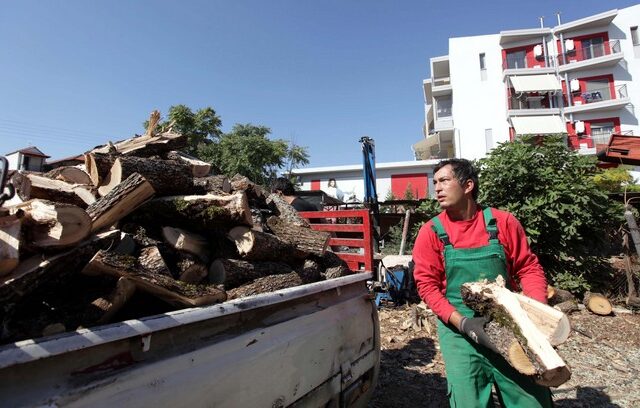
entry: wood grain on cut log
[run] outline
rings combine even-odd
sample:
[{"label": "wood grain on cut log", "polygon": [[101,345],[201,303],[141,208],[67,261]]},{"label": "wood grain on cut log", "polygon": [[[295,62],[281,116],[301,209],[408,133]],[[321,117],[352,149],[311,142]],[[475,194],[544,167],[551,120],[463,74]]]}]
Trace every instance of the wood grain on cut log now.
[{"label": "wood grain on cut log", "polygon": [[30,173],[16,172],[12,178],[12,183],[16,190],[16,194],[24,201],[32,199],[41,199],[70,204],[85,208],[97,200],[93,192],[86,186],[73,184]]},{"label": "wood grain on cut log", "polygon": [[106,195],[102,197],[93,204],[89,206],[86,210],[92,221],[92,231],[96,231],[108,227],[112,225],[134,210],[154,195],[155,191],[145,178],[139,174],[134,173]]},{"label": "wood grain on cut log", "polygon": [[321,256],[325,253],[330,237],[329,232],[316,231],[309,228],[293,224],[286,221],[279,217],[272,216],[267,220],[267,224],[274,234],[284,241],[293,245],[300,251],[304,251],[317,256]]},{"label": "wood grain on cut log", "polygon": [[113,154],[101,153],[87,153],[84,155],[86,171],[90,178],[93,185],[97,187],[101,185],[103,181],[107,176],[117,156]]},{"label": "wood grain on cut log", "polygon": [[91,219],[83,209],[75,205],[60,203],[44,200],[34,199],[13,207],[11,210],[24,213],[22,232],[25,247],[30,246],[38,248],[57,248],[74,245],[86,238],[91,233]]},{"label": "wood grain on cut log", "polygon": [[68,251],[51,256],[35,255],[23,261],[10,273],[0,279],[0,302],[5,304],[13,302],[30,293],[53,278],[62,279],[80,270],[99,249],[116,246],[120,238],[120,231],[115,230],[93,236]]},{"label": "wood grain on cut log", "polygon": [[113,317],[127,302],[135,293],[136,287],[135,283],[126,277],[122,277],[117,280],[116,286],[110,294],[104,297],[100,297],[94,300],[89,306],[85,312],[84,321],[85,325],[94,324],[104,324],[109,322]]},{"label": "wood grain on cut log", "polygon": [[199,306],[217,303],[225,301],[227,296],[225,292],[211,286],[186,284],[167,276],[150,273],[142,268],[134,257],[116,254],[102,250],[97,252],[82,272],[89,275],[104,274],[119,277],[125,277],[135,282],[137,289],[151,294],[168,303],[178,307],[189,306]]},{"label": "wood grain on cut log", "polygon": [[8,274],[18,266],[19,262],[21,228],[21,221],[16,215],[5,215],[0,218],[0,276]]},{"label": "wood grain on cut log", "polygon": [[62,166],[45,173],[45,177],[64,181],[72,184],[89,185],[93,184],[91,179],[87,173],[79,168],[74,166]]},{"label": "wood grain on cut log", "polygon": [[[547,386],[558,386],[569,380],[571,373],[562,359],[557,353],[545,336],[532,321],[522,307],[518,298],[515,294],[504,287],[504,280],[499,278],[497,283],[477,282],[463,284],[461,290],[464,302],[475,311],[492,318],[492,322],[485,329],[490,339],[496,346],[501,355],[515,368],[524,374],[530,375],[534,372],[534,380],[539,384]],[[518,346],[524,350],[522,354],[517,351]],[[528,358],[522,360],[523,353]]]},{"label": "wood grain on cut log", "polygon": [[157,198],[147,203],[131,217],[143,224],[160,224],[178,227],[207,236],[214,230],[223,229],[227,230],[238,225],[251,225],[251,214],[245,193],[236,193],[232,195],[215,195],[211,194],[191,196],[172,196]]},{"label": "wood grain on cut log", "polygon": [[138,261],[141,266],[147,271],[154,274],[163,275],[167,276],[172,277],[171,271],[170,271],[161,254],[157,246],[150,246],[141,249],[138,257]]},{"label": "wood grain on cut log", "polygon": [[205,262],[209,262],[210,253],[208,240],[202,236],[183,229],[168,226],[162,228],[162,236],[169,245],[177,250],[187,252],[196,256]]},{"label": "wood grain on cut log", "polygon": [[529,318],[546,338],[552,346],[556,346],[565,342],[569,337],[571,330],[571,326],[568,317],[561,311],[550,306],[528,297],[520,294],[514,293],[520,303],[520,305],[527,314]]},{"label": "wood grain on cut log", "polygon": [[290,243],[284,241],[274,235],[263,232],[255,231],[248,227],[242,226],[238,226],[230,230],[228,234],[229,238],[234,242],[240,254],[245,260],[266,261],[281,261],[287,263],[294,263],[308,257],[310,253],[299,249]]},{"label": "wood grain on cut log", "polygon": [[298,211],[292,206],[279,194],[273,193],[267,197],[266,201],[276,212],[280,219],[289,224],[301,227],[305,227],[309,228],[309,222],[298,214]]},{"label": "wood grain on cut log", "polygon": [[137,173],[142,175],[153,187],[157,195],[180,194],[187,194],[193,192],[193,176],[192,178],[190,167],[182,162],[129,156],[118,157],[114,162],[106,178],[98,189],[99,194],[103,196],[107,194],[132,174]]},{"label": "wood grain on cut log", "polygon": [[250,282],[258,278],[271,275],[284,274],[293,272],[292,268],[287,264],[280,262],[255,262],[233,259],[220,259],[213,261],[209,268],[209,282],[213,284],[224,284],[225,290],[233,289]]},{"label": "wood grain on cut log", "polygon": [[171,160],[183,162],[189,166],[193,177],[205,177],[210,173],[211,169],[211,164],[198,159],[183,152],[175,151],[171,151],[166,154],[166,159]]},{"label": "wood grain on cut log", "polygon": [[552,306],[564,302],[571,300],[576,301],[575,296],[568,291],[550,286],[547,286],[547,296],[548,304]]},{"label": "wood grain on cut log", "polygon": [[173,150],[179,150],[187,146],[188,140],[187,136],[181,134],[169,132],[165,132],[160,134],[136,136],[132,138],[114,143],[110,143],[93,149],[90,153],[112,154],[129,156],[148,157],[156,155],[161,155]]},{"label": "wood grain on cut log", "polygon": [[583,303],[589,311],[597,315],[606,316],[611,314],[613,309],[611,304],[609,300],[603,295],[598,293],[586,292],[584,296]]},{"label": "wood grain on cut log", "polygon": [[298,274],[294,272],[289,272],[291,273],[276,275],[271,275],[256,279],[250,283],[238,287],[227,292],[230,300],[264,293],[269,293],[274,291],[302,285],[304,282]]},{"label": "wood grain on cut log", "polygon": [[194,194],[202,194],[211,193],[215,194],[226,193],[230,193],[232,190],[232,188],[228,178],[223,175],[211,175],[213,176],[201,177],[197,177],[193,179],[194,190]]}]

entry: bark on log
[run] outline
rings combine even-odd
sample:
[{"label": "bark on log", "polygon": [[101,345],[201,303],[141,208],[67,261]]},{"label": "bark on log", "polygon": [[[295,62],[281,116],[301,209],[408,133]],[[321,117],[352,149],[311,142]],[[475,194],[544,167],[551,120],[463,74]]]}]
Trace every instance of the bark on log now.
[{"label": "bark on log", "polygon": [[547,296],[548,304],[552,306],[564,302],[571,300],[576,301],[575,296],[568,291],[550,286],[547,286]]},{"label": "bark on log", "polygon": [[45,173],[45,177],[53,179],[61,180],[72,184],[89,185],[93,184],[91,179],[87,173],[79,168],[74,166],[62,166]]},{"label": "bark on log", "polygon": [[146,204],[133,214],[131,219],[144,225],[155,225],[159,224],[179,227],[208,237],[212,231],[222,229],[227,230],[238,225],[251,225],[251,215],[246,196],[242,192],[227,196],[214,195],[210,194],[199,196],[172,196],[157,198]]},{"label": "bark on log", "polygon": [[70,250],[62,253],[45,257],[41,254],[35,255],[23,261],[9,274],[0,279],[0,303],[5,304],[12,302],[30,293],[41,285],[54,278],[63,279],[67,276],[80,270],[99,249],[116,246],[120,238],[120,231],[114,230],[91,237]]},{"label": "bark on log", "polygon": [[142,248],[138,257],[138,261],[141,266],[147,271],[154,274],[160,275],[164,275],[172,277],[171,271],[170,271],[161,254],[157,246],[149,246],[151,247]]},{"label": "bark on log", "polygon": [[569,314],[579,310],[579,308],[578,304],[576,300],[567,300],[567,301],[559,303],[552,307],[568,315]]},{"label": "bark on log", "polygon": [[162,155],[169,151],[175,150],[179,150],[187,146],[188,140],[188,136],[170,132],[166,132],[155,135],[137,135],[132,138],[117,142],[114,144],[112,143],[94,148],[90,153],[114,154],[119,155],[143,157],[148,157],[156,155]]},{"label": "bark on log", "polygon": [[85,167],[93,185],[97,187],[101,185],[103,181],[107,176],[117,156],[113,154],[93,153],[87,153],[84,155],[85,161]]},{"label": "bark on log", "polygon": [[266,196],[265,191],[258,185],[254,183],[248,178],[239,174],[235,174],[231,179],[230,184],[233,191],[242,191],[246,193],[250,201],[256,200],[264,203]]},{"label": "bark on log", "polygon": [[87,212],[92,221],[92,231],[96,231],[108,227],[112,225],[134,210],[150,198],[152,197],[155,191],[145,178],[139,174],[134,173],[106,195],[98,200],[87,208]]},{"label": "bark on log", "polygon": [[284,274],[267,276],[254,280],[254,281],[231,290],[227,292],[229,299],[236,299],[263,293],[269,293],[274,291],[297,286],[304,284],[304,283],[300,276],[294,272]]},{"label": "bark on log", "polygon": [[274,235],[262,232],[252,230],[251,228],[243,226],[239,226],[230,230],[228,236],[235,244],[239,253],[245,260],[262,261],[280,261],[291,264],[301,260],[309,256],[309,253],[298,249],[293,245],[282,240]]},{"label": "bark on log", "polygon": [[19,262],[21,227],[21,221],[16,215],[6,215],[0,218],[0,276],[8,274],[18,266]]},{"label": "bark on log", "polygon": [[204,281],[208,278],[208,269],[206,265],[194,257],[185,257],[180,261],[178,262],[177,266],[179,270],[179,280],[186,283],[193,284],[208,283]]},{"label": "bark on log", "polygon": [[210,174],[211,168],[211,164],[198,159],[185,153],[177,151],[171,151],[166,154],[166,159],[181,162],[186,164],[190,167],[192,176],[195,177],[204,177]]},{"label": "bark on log", "polygon": [[485,328],[489,337],[501,354],[512,366],[525,375],[532,375],[537,383],[546,386],[558,386],[569,380],[571,374],[568,368],[549,342],[527,315],[515,294],[504,287],[504,280],[498,279],[498,283],[476,282],[463,284],[461,290],[464,302],[474,310],[492,319],[491,323]]},{"label": "bark on log", "polygon": [[137,173],[141,174],[152,186],[159,196],[171,194],[188,194],[193,192],[194,188],[192,185],[193,179],[189,166],[181,162],[176,161],[134,157],[119,157],[115,161],[103,183],[98,189],[99,194],[103,196],[107,194],[132,174]]},{"label": "bark on log", "polygon": [[267,220],[267,224],[274,234],[284,241],[295,246],[299,250],[318,256],[322,256],[325,252],[330,238],[330,234],[326,232],[312,230],[312,229],[292,224],[287,222],[281,218],[272,216]]},{"label": "bark on log", "polygon": [[223,284],[226,291],[235,288],[261,277],[272,275],[291,273],[292,269],[289,265],[279,262],[254,262],[232,259],[217,259],[209,266],[209,282],[213,284]]},{"label": "bark on log", "polygon": [[191,306],[199,306],[217,303],[225,301],[227,297],[225,292],[211,286],[186,284],[167,276],[154,274],[143,269],[134,257],[120,255],[102,250],[97,252],[82,272],[89,275],[104,274],[119,277],[125,277],[133,281],[138,289],[149,293],[170,304],[178,307]]},{"label": "bark on log", "polygon": [[546,338],[552,346],[556,346],[565,342],[569,336],[571,331],[571,327],[568,317],[561,311],[550,306],[518,293],[514,293],[520,303],[520,305],[527,314],[529,318]]},{"label": "bark on log", "polygon": [[287,202],[284,199],[281,195],[273,193],[267,197],[266,201],[283,221],[296,226],[309,228],[310,225],[308,221],[300,216],[297,210]]},{"label": "bark on log", "polygon": [[323,279],[322,274],[322,270],[318,262],[312,259],[306,259],[302,265],[302,266],[298,268],[297,272],[301,279],[303,283],[310,283],[319,281]]},{"label": "bark on log", "polygon": [[12,178],[12,183],[16,189],[16,193],[23,201],[27,201],[31,199],[41,199],[64,203],[71,204],[84,208],[96,201],[95,195],[87,186],[72,184],[59,180],[55,180],[42,176],[31,173],[16,172]]},{"label": "bark on log", "polygon": [[583,303],[589,311],[595,314],[603,316],[610,315],[613,309],[611,304],[607,298],[603,295],[598,293],[586,292],[584,296]]},{"label": "bark on log", "polygon": [[206,238],[199,235],[179,228],[171,227],[162,227],[162,233],[163,237],[168,244],[177,250],[187,252],[196,256],[204,262],[208,262],[210,258],[209,244]]},{"label": "bark on log", "polygon": [[320,265],[321,272],[321,276],[326,280],[346,276],[353,274],[349,267],[347,263],[334,253],[330,251],[326,251],[323,256],[318,258],[318,261]]},{"label": "bark on log", "polygon": [[640,297],[636,297],[628,296],[626,300],[627,307],[628,306],[632,308],[640,308]]},{"label": "bark on log", "polygon": [[193,179],[194,190],[194,194],[204,194],[211,193],[215,194],[226,193],[230,193],[232,190],[232,188],[228,178],[223,175],[214,175],[212,176],[202,177],[198,177]]},{"label": "bark on log", "polygon": [[136,287],[135,283],[131,280],[124,277],[119,278],[113,291],[108,296],[96,298],[89,306],[85,313],[84,320],[84,325],[103,324],[110,322],[113,317],[127,302],[135,293]]}]

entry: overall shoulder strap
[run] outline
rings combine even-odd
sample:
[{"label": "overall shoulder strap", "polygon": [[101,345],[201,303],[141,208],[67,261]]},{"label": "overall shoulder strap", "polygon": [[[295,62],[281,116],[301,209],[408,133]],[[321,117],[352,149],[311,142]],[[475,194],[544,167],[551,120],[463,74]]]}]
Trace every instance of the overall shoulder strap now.
[{"label": "overall shoulder strap", "polygon": [[498,230],[496,220],[493,216],[491,209],[491,207],[486,207],[483,211],[483,216],[485,221],[486,229],[489,235],[489,242],[498,242]]},{"label": "overall shoulder strap", "polygon": [[437,216],[436,216],[431,219],[432,225],[432,230],[437,234],[438,238],[442,241],[445,246],[453,247],[447,234],[442,224],[438,218]]}]

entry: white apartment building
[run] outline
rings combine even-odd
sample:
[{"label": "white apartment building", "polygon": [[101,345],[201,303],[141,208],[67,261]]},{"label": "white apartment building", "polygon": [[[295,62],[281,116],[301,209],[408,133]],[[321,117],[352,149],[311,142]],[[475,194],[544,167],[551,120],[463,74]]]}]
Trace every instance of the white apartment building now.
[{"label": "white apartment building", "polygon": [[638,31],[640,20],[640,5],[614,10],[554,26],[519,30],[502,31],[498,34],[455,38],[449,38],[449,55],[430,58],[431,77],[423,81],[425,109],[424,139],[413,145],[416,159],[433,159],[455,157],[474,159],[484,157],[497,143],[511,140],[520,135],[566,134],[568,145],[584,154],[593,154],[607,142],[612,132],[640,135],[637,108],[640,104],[640,39]]}]

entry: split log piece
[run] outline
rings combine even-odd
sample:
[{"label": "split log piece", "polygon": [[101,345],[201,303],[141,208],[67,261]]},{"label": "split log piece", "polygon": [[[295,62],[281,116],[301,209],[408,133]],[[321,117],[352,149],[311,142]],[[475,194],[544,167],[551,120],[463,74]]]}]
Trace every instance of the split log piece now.
[{"label": "split log piece", "polygon": [[247,177],[239,174],[235,174],[230,180],[231,187],[233,191],[241,191],[245,192],[250,200],[256,200],[263,203],[267,195],[264,191],[261,186],[254,183]]},{"label": "split log piece", "polygon": [[141,174],[134,173],[106,195],[102,197],[93,204],[89,206],[86,210],[92,221],[92,231],[96,231],[111,226],[125,216],[130,213],[154,195],[155,191],[151,185]]},{"label": "split log piece", "polygon": [[59,254],[48,256],[37,254],[23,261],[10,273],[0,279],[0,304],[6,304],[11,303],[30,293],[53,278],[63,279],[81,269],[99,249],[117,246],[120,238],[120,231],[114,230],[93,236],[67,251]]},{"label": "split log piece", "polygon": [[293,245],[282,240],[274,235],[263,232],[255,231],[248,227],[243,226],[239,226],[231,229],[228,234],[229,238],[234,242],[240,254],[245,260],[262,261],[280,261],[291,264],[301,260],[309,256],[309,252],[299,250]]},{"label": "split log piece", "polygon": [[197,284],[206,283],[205,281],[208,277],[209,272],[207,266],[201,262],[193,258],[186,257],[179,261],[176,267],[181,271],[179,275],[179,280],[183,282],[193,284]]},{"label": "split log piece", "polygon": [[194,194],[204,194],[208,193],[219,194],[222,192],[225,193],[229,193],[232,191],[232,187],[227,177],[223,175],[211,175],[213,176],[201,177],[197,177],[193,179],[194,190]]},{"label": "split log piece", "polygon": [[326,251],[321,257],[317,258],[320,265],[321,273],[322,277],[327,280],[350,275],[355,272],[351,271],[347,263],[337,255],[330,251]]},{"label": "split log piece", "polygon": [[278,217],[272,216],[267,220],[267,224],[274,234],[284,241],[293,245],[300,251],[304,251],[317,256],[322,256],[325,252],[331,235],[327,232],[311,230],[312,229],[292,224]]},{"label": "split log piece", "polygon": [[17,172],[12,176],[12,183],[16,190],[16,194],[24,201],[32,199],[41,199],[64,203],[71,204],[84,208],[96,201],[96,197],[89,187],[82,185],[73,184],[31,173]]},{"label": "split log piece", "polygon": [[547,286],[547,296],[548,304],[551,306],[557,305],[556,304],[571,300],[576,301],[575,296],[571,292],[551,286]]},{"label": "split log piece", "polygon": [[148,158],[131,157],[127,156],[125,157],[118,157],[114,162],[106,178],[98,189],[99,195],[104,196],[132,174],[137,173],[141,174],[152,186],[159,196],[171,194],[187,194],[193,191],[192,183],[193,179],[189,166],[181,162]]},{"label": "split log piece", "polygon": [[121,232],[120,242],[116,247],[112,249],[115,252],[124,255],[131,255],[135,252],[136,248],[136,243],[132,234],[124,232]]},{"label": "split log piece", "polygon": [[50,178],[64,181],[72,184],[89,185],[93,184],[91,179],[87,173],[79,168],[74,166],[61,166],[50,171],[44,174],[45,176]]},{"label": "split log piece", "polygon": [[95,148],[89,153],[115,154],[119,155],[143,157],[148,157],[158,155],[162,155],[169,151],[182,149],[187,146],[188,140],[186,135],[175,133],[169,131],[160,134],[136,136],[132,138],[101,146]]},{"label": "split log piece", "polygon": [[202,236],[183,229],[168,226],[162,228],[162,236],[169,245],[177,250],[187,252],[196,256],[205,262],[208,262],[210,257],[209,244],[206,238],[202,237]]},{"label": "split log piece", "polygon": [[256,279],[250,283],[238,287],[227,292],[230,300],[264,293],[268,293],[287,288],[298,286],[304,283],[300,276],[294,272],[277,275],[271,275]]},{"label": "split log piece", "polygon": [[285,274],[293,272],[292,268],[287,264],[279,262],[252,262],[240,260],[219,258],[212,263],[209,268],[209,282],[212,284],[224,284],[225,290],[229,290],[250,282],[258,278],[271,275]]},{"label": "split log piece", "polygon": [[576,300],[567,300],[567,301],[559,303],[554,306],[553,307],[567,315],[580,310],[578,304]]},{"label": "split log piece", "polygon": [[114,289],[108,296],[95,299],[91,304],[89,308],[85,313],[85,324],[104,324],[109,322],[113,317],[127,302],[133,295],[135,293],[136,287],[135,283],[131,280],[125,277],[118,278],[118,280]]},{"label": "split log piece", "polygon": [[171,151],[167,153],[166,158],[168,160],[180,161],[186,164],[191,168],[191,172],[193,177],[205,177],[210,173],[211,169],[211,164],[198,159],[183,152],[177,151]]},{"label": "split log piece", "polygon": [[583,303],[588,310],[593,313],[599,315],[604,316],[612,314],[612,306],[609,300],[603,295],[598,293],[594,293],[587,291],[584,296]]},{"label": "split log piece", "polygon": [[[501,355],[515,368],[524,374],[533,376],[535,381],[539,384],[547,386],[558,386],[569,380],[571,373],[562,359],[557,353],[545,336],[532,321],[521,306],[518,298],[515,294],[504,287],[504,280],[500,276],[494,283],[482,282],[475,282],[463,284],[461,289],[463,301],[474,310],[492,319],[485,329],[491,341],[495,344]],[[523,353],[517,353],[517,346],[523,348]],[[523,361],[522,354],[527,357]]]},{"label": "split log piece", "polygon": [[529,318],[553,346],[559,345],[565,342],[569,337],[571,330],[570,322],[567,316],[561,311],[550,306],[528,297],[517,293],[514,293],[520,303],[520,305],[527,314]]},{"label": "split log piece", "polygon": [[89,275],[104,274],[117,277],[125,277],[133,281],[138,289],[153,295],[166,302],[177,307],[192,306],[201,306],[225,301],[227,297],[225,292],[211,286],[186,284],[164,275],[155,275],[141,268],[135,257],[121,255],[102,250],[97,252],[82,272]]},{"label": "split log piece", "polygon": [[271,206],[277,213],[278,216],[284,221],[290,224],[301,227],[305,227],[309,228],[309,222],[298,214],[298,211],[292,206],[279,194],[273,193],[268,196],[266,200],[267,204]]},{"label": "split log piece", "polygon": [[21,220],[15,215],[6,215],[0,218],[0,276],[8,274],[18,266],[19,262],[21,227]]},{"label": "split log piece", "polygon": [[296,269],[298,274],[302,280],[303,283],[310,283],[319,281],[323,279],[322,274],[321,276],[322,271],[320,266],[318,262],[312,259],[306,259],[300,268]]},{"label": "split log piece", "polygon": [[101,185],[103,181],[107,176],[117,156],[113,154],[101,153],[97,153],[87,153],[84,155],[85,161],[85,167],[93,185],[97,187]]},{"label": "split log piece", "polygon": [[163,275],[167,276],[172,277],[171,272],[164,260],[157,246],[149,246],[151,247],[142,248],[138,257],[138,262],[144,269],[152,274]]}]

